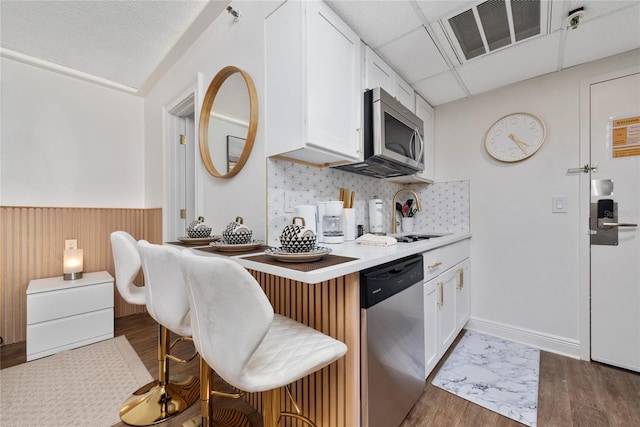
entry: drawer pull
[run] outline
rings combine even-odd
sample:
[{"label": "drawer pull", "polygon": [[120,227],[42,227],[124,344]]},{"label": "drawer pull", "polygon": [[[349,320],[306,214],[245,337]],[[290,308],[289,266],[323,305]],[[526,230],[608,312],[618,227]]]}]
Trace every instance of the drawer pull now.
[{"label": "drawer pull", "polygon": [[457,289],[462,290],[464,287],[464,270],[461,268],[457,270],[459,278],[459,282],[457,286]]},{"label": "drawer pull", "polygon": [[443,263],[439,261],[431,264],[427,264],[429,265],[427,266],[429,269],[433,269],[439,267]]}]

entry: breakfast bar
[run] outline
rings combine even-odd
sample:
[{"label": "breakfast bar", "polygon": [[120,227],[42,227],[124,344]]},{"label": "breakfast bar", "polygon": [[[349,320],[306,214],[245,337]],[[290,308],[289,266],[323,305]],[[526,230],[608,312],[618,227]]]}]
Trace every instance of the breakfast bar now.
[{"label": "breakfast bar", "polygon": [[[316,422],[317,426],[348,427],[361,425],[361,374],[361,348],[360,271],[372,267],[409,256],[429,251],[469,238],[469,233],[455,233],[414,243],[400,243],[387,247],[363,245],[353,242],[329,246],[333,251],[318,261],[303,263],[289,263],[265,259],[263,250],[246,253],[215,251],[208,247],[190,249],[201,256],[228,256],[249,271],[260,284],[270,301],[276,313],[286,316],[320,331],[345,343],[348,348],[347,354],[337,362],[291,385],[291,392],[301,406],[304,413]],[[248,395],[248,401],[261,412],[261,396],[257,393]],[[282,402],[287,405],[285,410],[291,410],[288,399],[283,397]]]}]

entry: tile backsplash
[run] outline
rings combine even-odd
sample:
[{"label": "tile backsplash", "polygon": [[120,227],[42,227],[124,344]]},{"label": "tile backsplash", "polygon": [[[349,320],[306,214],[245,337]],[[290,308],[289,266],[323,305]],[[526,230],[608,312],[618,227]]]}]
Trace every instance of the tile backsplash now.
[{"label": "tile backsplash", "polygon": [[[339,200],[339,189],[343,187],[355,192],[354,206],[356,215],[356,224],[362,224],[368,231],[368,200],[376,197],[382,199],[384,204],[384,229],[389,231],[391,226],[392,200],[397,191],[405,188],[414,190],[419,196],[422,208],[414,217],[414,231],[470,232],[469,213],[469,181],[458,181],[429,184],[419,184],[401,185],[378,179],[330,168],[320,168],[288,162],[283,160],[267,159],[268,191],[268,222],[267,239],[269,244],[279,246],[278,237],[285,226],[291,223],[293,206],[305,204],[314,204],[320,201]],[[401,203],[414,196],[407,192],[399,195],[397,200]],[[394,210],[394,217],[400,219]]]}]

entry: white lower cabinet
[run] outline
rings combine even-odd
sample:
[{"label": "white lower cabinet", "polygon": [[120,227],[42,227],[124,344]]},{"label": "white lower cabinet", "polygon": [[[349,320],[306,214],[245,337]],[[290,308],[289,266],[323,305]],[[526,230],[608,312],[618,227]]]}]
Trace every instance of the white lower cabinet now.
[{"label": "white lower cabinet", "polygon": [[470,270],[469,249],[469,240],[464,240],[423,254],[425,269],[424,297],[425,327],[425,378],[428,376],[450,346],[469,318],[470,307],[469,300],[469,274]]},{"label": "white lower cabinet", "polygon": [[31,280],[27,289],[27,361],[28,361],[114,337],[114,280],[105,270],[100,272],[85,273],[81,279],[66,281],[59,277]]},{"label": "white lower cabinet", "polygon": [[469,319],[470,313],[470,298],[469,291],[470,267],[470,259],[466,259],[455,267],[456,272],[458,275],[456,287],[456,294],[455,298],[456,304],[456,329],[460,332]]}]

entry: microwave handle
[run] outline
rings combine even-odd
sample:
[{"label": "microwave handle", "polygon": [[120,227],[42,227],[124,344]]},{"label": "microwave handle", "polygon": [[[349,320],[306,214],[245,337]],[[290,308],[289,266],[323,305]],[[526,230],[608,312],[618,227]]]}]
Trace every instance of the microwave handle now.
[{"label": "microwave handle", "polygon": [[422,155],[423,157],[424,147],[424,141],[419,132],[417,126],[414,132],[414,136],[411,138],[419,142],[419,150],[417,156],[413,158],[419,162],[420,162]]}]

